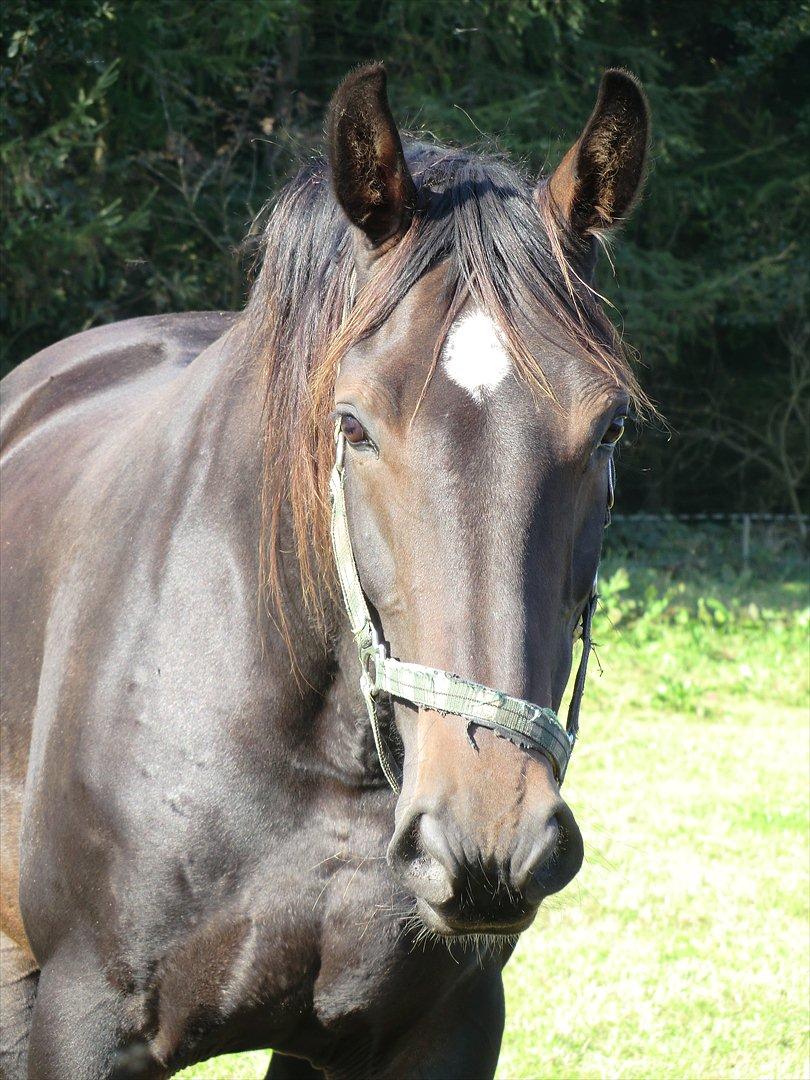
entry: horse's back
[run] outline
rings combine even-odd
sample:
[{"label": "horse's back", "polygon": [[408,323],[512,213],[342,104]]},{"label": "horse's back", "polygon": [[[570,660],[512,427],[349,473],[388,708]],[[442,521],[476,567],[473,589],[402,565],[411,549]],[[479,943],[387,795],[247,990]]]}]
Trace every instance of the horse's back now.
[{"label": "horse's back", "polygon": [[77,539],[71,532],[70,500],[88,503],[87,474],[116,468],[114,441],[124,439],[127,422],[145,410],[202,352],[232,326],[234,315],[211,312],[134,319],[83,332],[45,349],[16,368],[1,384],[2,414],[0,418],[0,465],[2,469],[2,513],[0,519],[0,663],[2,670],[0,793],[3,828],[0,832],[0,928],[18,943],[26,944],[18,902],[20,820],[31,735],[53,592]]},{"label": "horse's back", "polygon": [[37,430],[55,412],[98,398],[106,392],[133,389],[172,378],[229,328],[234,319],[233,313],[193,312],[137,318],[84,331],[47,347],[18,366],[0,382],[0,453],[5,454],[16,442]]}]

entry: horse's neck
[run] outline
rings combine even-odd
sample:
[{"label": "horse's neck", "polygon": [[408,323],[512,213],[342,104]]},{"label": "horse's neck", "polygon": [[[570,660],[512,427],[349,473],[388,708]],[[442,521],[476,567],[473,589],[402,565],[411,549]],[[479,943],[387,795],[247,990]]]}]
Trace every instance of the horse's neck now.
[{"label": "horse's neck", "polygon": [[260,571],[263,416],[264,388],[255,358],[247,353],[238,333],[231,333],[213,348],[215,371],[200,373],[198,411],[208,413],[207,425],[216,444],[211,451],[222,458],[231,479],[223,498],[235,489],[243,493],[234,501],[239,508],[240,558],[252,560],[257,599],[256,610],[266,678],[272,685],[271,699],[284,701],[285,720],[272,718],[275,738],[281,725],[297,770],[310,769],[313,775],[363,788],[385,785],[359,685],[359,660],[343,609],[329,611],[327,621],[333,628],[326,638],[306,610],[301,593],[289,519],[285,510],[279,549],[286,592],[283,602],[288,625],[287,642],[279,629],[280,619],[267,602]]}]

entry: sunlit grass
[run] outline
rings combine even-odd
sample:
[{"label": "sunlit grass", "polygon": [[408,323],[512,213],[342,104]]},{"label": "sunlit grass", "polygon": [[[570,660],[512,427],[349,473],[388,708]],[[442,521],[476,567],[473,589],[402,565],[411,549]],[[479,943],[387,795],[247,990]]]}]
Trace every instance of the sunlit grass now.
[{"label": "sunlit grass", "polygon": [[[581,737],[565,787],[586,839],[586,863],[571,888],[545,905],[506,969],[507,1024],[498,1073],[499,1078],[798,1078],[808,1075],[808,995],[810,991],[808,764],[808,656],[806,588],[794,582],[767,585],[729,580],[714,588],[705,580],[680,589],[659,575],[625,586],[614,559],[604,578],[605,606],[596,631],[604,673],[589,681]],[[181,1074],[186,1078],[250,1080],[265,1076],[268,1054],[245,1054],[210,1062]]]}]

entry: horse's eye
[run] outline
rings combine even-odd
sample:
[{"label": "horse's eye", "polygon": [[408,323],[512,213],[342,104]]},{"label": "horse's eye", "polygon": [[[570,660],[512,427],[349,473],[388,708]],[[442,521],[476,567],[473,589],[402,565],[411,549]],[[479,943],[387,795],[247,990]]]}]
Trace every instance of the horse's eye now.
[{"label": "horse's eye", "polygon": [[621,438],[624,432],[626,417],[623,415],[617,415],[611,422],[602,439],[602,445],[611,446],[615,445]]},{"label": "horse's eye", "polygon": [[356,445],[361,444],[367,440],[367,436],[363,427],[360,423],[354,416],[347,414],[343,414],[341,418],[341,431],[347,442]]}]

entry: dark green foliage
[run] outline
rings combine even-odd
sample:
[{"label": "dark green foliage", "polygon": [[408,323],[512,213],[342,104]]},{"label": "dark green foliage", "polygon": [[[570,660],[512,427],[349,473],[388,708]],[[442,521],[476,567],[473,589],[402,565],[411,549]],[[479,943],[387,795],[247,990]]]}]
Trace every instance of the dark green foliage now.
[{"label": "dark green foliage", "polygon": [[386,59],[395,114],[406,127],[464,143],[481,142],[481,132],[536,171],[554,165],[590,113],[600,69],[618,64],[636,72],[647,88],[653,109],[654,136],[648,192],[614,248],[615,278],[603,257],[600,286],[616,305],[627,337],[643,356],[643,382],[674,428],[672,439],[646,431],[620,461],[623,507],[798,510],[810,463],[810,371],[807,324],[810,96],[808,89],[810,9],[803,0],[668,0],[455,0],[204,0],[7,0],[2,6],[3,192],[4,273],[1,306],[4,370],[42,346],[92,324],[157,311],[240,306],[245,296],[251,222],[297,161],[319,147],[326,100],[349,67],[360,60]]}]

